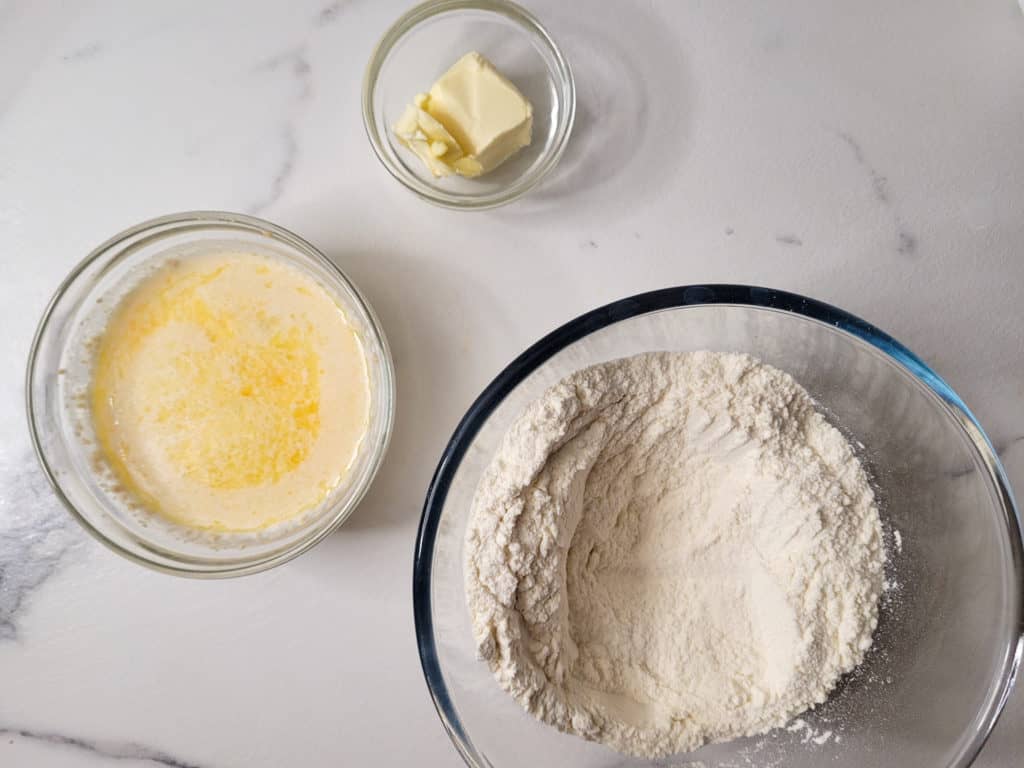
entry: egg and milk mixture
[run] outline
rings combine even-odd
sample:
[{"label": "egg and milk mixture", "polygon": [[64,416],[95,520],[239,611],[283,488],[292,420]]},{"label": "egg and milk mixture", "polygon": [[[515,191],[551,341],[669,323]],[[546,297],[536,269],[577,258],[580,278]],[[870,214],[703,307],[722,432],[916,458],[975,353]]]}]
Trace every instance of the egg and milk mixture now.
[{"label": "egg and milk mixture", "polygon": [[277,260],[246,253],[218,253],[171,262],[149,277],[120,301],[98,341],[89,401],[100,454],[121,485],[145,509],[184,526],[215,532],[254,532],[291,519],[317,506],[343,479],[356,456],[367,429],[370,397],[365,353],[357,333],[338,304],[314,279]]}]

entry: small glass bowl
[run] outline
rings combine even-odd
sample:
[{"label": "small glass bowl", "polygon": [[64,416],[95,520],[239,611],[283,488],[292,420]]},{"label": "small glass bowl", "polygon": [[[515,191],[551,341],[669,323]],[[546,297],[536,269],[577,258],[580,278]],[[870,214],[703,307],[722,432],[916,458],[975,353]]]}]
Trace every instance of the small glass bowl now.
[{"label": "small glass bowl", "polygon": [[[507,0],[432,0],[412,8],[387,31],[372,54],[364,79],[362,99],[364,124],[375,153],[392,176],[422,198],[440,206],[466,210],[493,208],[516,200],[538,184],[558,163],[571,133],[575,112],[575,86],[569,65],[549,33],[530,12]],[[534,107],[533,142],[490,173],[474,179],[453,176],[436,179],[410,150],[398,143],[391,128],[417,94],[428,90],[437,78],[466,53],[475,49],[486,57],[519,88]]]},{"label": "small glass bowl", "polygon": [[[26,380],[27,411],[32,440],[40,463],[60,499],[90,534],[117,553],[156,570],[192,577],[223,577],[250,574],[283,563],[312,547],[338,527],[351,513],[367,491],[384,456],[392,429],[394,408],[394,371],[386,339],[370,306],[339,268],[308,242],[271,223],[240,214],[202,211],[177,214],[150,220],[118,234],[94,250],[67,276],[44,312],[29,355]],[[113,483],[97,453],[88,402],[94,344],[120,299],[146,276],[170,260],[224,249],[239,250],[278,259],[317,281],[343,309],[364,344],[371,392],[368,430],[346,477],[319,506],[295,519],[256,533],[210,533],[187,529],[145,511]]]}]

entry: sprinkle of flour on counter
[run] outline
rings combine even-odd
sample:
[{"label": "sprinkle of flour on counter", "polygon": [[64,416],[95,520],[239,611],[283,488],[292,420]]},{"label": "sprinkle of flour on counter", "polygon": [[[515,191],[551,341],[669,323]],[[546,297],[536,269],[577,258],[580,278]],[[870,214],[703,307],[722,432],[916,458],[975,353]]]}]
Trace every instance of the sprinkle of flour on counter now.
[{"label": "sprinkle of flour on counter", "polygon": [[816,409],[811,397],[787,374],[746,355],[702,352],[645,354],[579,370],[549,390],[514,422],[482,479],[475,498],[466,541],[466,588],[477,648],[502,687],[536,717],[560,729],[632,754],[652,757],[693,750],[704,743],[763,733],[824,700],[840,676],[858,665],[872,642],[883,579],[884,550],[878,511],[866,475],[847,441]]}]

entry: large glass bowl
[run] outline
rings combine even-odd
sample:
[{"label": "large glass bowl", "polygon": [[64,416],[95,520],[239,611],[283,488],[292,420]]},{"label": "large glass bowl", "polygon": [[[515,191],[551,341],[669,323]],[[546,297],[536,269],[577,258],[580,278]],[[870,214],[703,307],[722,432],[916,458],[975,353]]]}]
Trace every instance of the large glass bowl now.
[{"label": "large glass bowl", "polygon": [[[583,315],[545,337],[508,366],[469,409],[443,455],[427,497],[415,553],[414,608],[421,663],[439,715],[460,754],[471,766],[707,766],[762,766],[855,768],[889,766],[964,767],[975,759],[1006,701],[1022,653],[1022,531],[1006,477],[985,434],[959,397],[913,353],[874,327],[833,307],[780,291],[738,286],[692,286],[662,290],[625,299]],[[463,536],[478,480],[510,423],[524,406],[570,372],[595,363],[647,351],[703,349],[747,352],[794,375],[859,450],[879,494],[890,559],[887,576],[893,586],[885,595],[875,643],[861,667],[843,680],[828,701],[790,727],[658,761],[635,759],[561,733],[529,716],[493,679],[486,665],[476,658],[463,587]]]}]

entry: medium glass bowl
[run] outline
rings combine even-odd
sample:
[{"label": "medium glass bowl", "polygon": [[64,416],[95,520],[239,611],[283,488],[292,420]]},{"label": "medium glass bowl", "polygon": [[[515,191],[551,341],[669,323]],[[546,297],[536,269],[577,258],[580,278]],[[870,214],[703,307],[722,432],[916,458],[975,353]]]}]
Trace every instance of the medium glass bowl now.
[{"label": "medium glass bowl", "polygon": [[[470,210],[498,207],[522,196],[539,183],[558,163],[571,133],[575,111],[575,87],[570,67],[551,36],[531,13],[507,0],[432,0],[412,8],[387,31],[373,52],[364,78],[362,100],[364,125],[375,153],[392,176],[423,199],[445,207]],[[534,107],[533,142],[493,171],[472,180],[453,175],[436,180],[418,157],[397,141],[391,128],[417,94],[428,91],[437,78],[462,56],[473,49],[484,55],[521,90]]]},{"label": "medium glass bowl", "polygon": [[[472,405],[446,448],[428,492],[415,553],[413,593],[418,646],[425,676],[441,719],[458,751],[470,766],[760,766],[860,768],[867,766],[968,766],[977,755],[1006,701],[1021,656],[1024,621],[1021,527],[1005,474],[985,434],[959,397],[913,353],[876,328],[833,307],[795,295],[761,288],[716,285],[672,288],[625,299],[587,313],[546,336],[511,363]],[[607,360],[654,350],[703,350],[747,352],[795,376],[858,449],[880,500],[889,559],[886,577],[892,585],[883,598],[874,646],[859,669],[842,679],[829,700],[787,730],[710,746],[688,755],[652,761],[626,757],[536,721],[497,685],[485,663],[476,659],[463,585],[463,536],[477,484],[510,423],[530,401],[574,370]]]},{"label": "medium glass bowl", "polygon": [[[383,458],[392,429],[394,405],[394,371],[386,339],[369,304],[336,265],[305,240],[269,222],[240,214],[202,211],[177,214],[150,220],[114,236],[84,259],[64,281],[45,310],[30,351],[26,383],[27,410],[32,439],[39,461],[61,501],[89,532],[120,555],[158,570],[195,577],[222,577],[249,574],[283,563],[316,544],[340,525],[363,498]],[[267,256],[289,264],[320,284],[344,311],[359,336],[366,354],[371,391],[368,430],[347,475],[317,508],[292,521],[252,534],[200,534],[142,511],[108,483],[97,455],[88,404],[93,344],[119,300],[152,271],[171,260],[221,249],[237,250]]]}]

